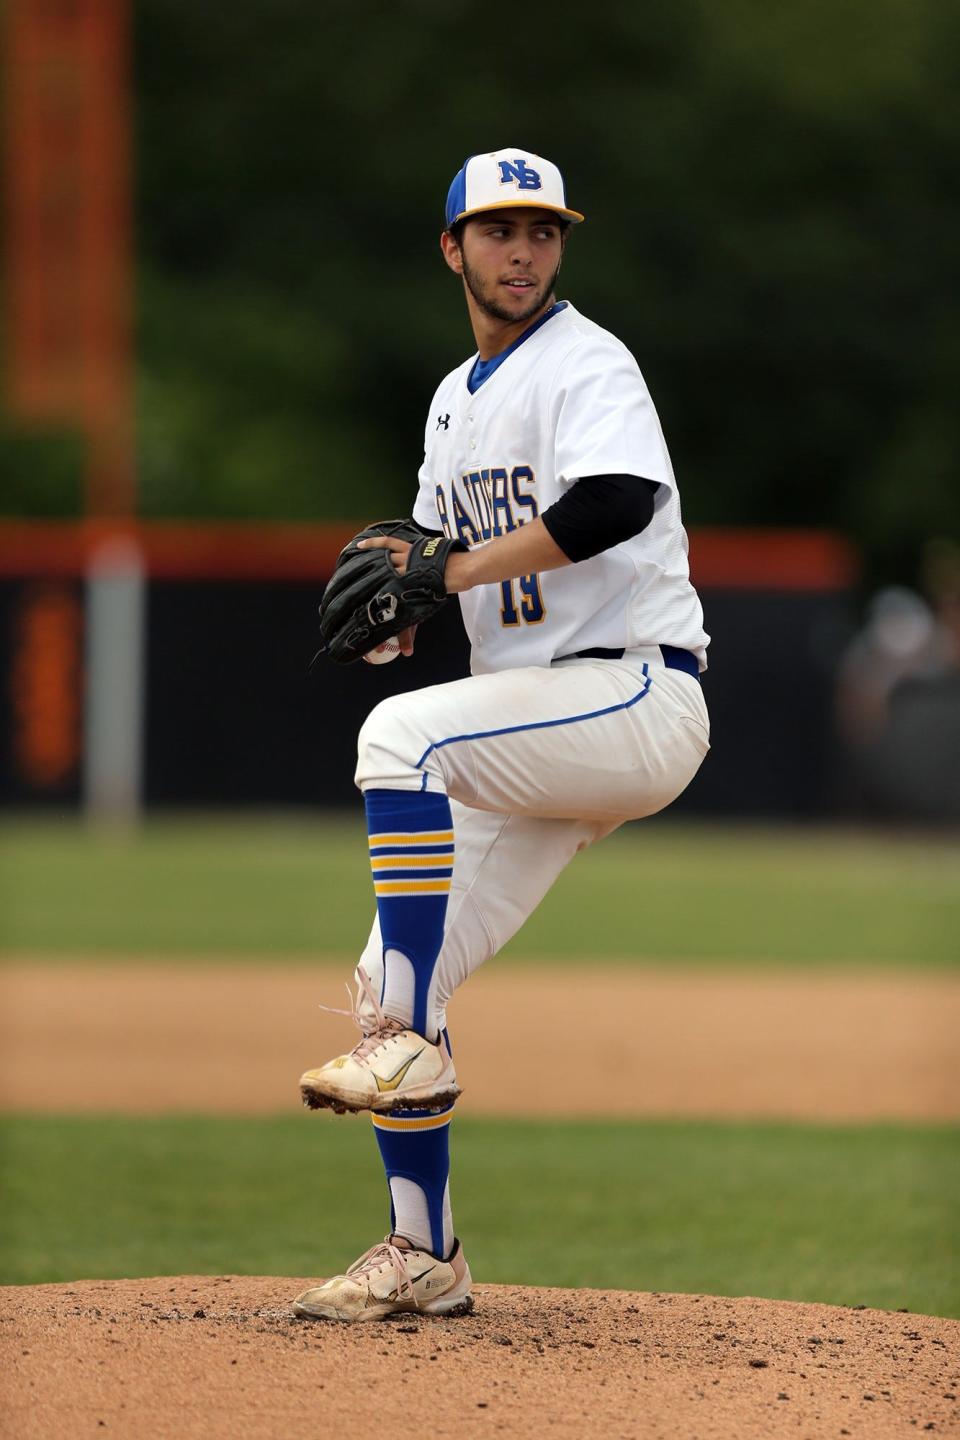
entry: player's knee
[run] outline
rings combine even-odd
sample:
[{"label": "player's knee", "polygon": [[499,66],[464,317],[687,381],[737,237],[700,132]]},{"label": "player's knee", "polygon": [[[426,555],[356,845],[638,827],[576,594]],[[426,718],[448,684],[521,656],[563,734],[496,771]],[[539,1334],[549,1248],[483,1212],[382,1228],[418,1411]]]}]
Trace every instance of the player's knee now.
[{"label": "player's knee", "polygon": [[369,715],[361,728],[358,740],[358,759],[355,782],[359,788],[416,788],[422,778],[417,763],[426,745],[409,705],[405,704],[406,696],[392,696],[379,703]]}]

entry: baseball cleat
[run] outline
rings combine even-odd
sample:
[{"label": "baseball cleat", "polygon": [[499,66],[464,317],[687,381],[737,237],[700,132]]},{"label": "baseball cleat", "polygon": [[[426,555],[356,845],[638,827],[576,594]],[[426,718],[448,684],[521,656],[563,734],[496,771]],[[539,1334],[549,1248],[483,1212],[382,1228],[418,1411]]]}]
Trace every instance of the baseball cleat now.
[{"label": "baseball cleat", "polygon": [[396,1029],[386,1027],[366,1035],[349,1054],[339,1056],[316,1069],[309,1070],[299,1079],[303,1103],[310,1109],[330,1108],[339,1113],[369,1110],[380,1114],[399,1109],[441,1109],[452,1103],[460,1093],[450,1055],[443,1038],[436,1045],[398,1024]]},{"label": "baseball cleat", "polygon": [[472,1278],[458,1240],[446,1261],[427,1251],[414,1248],[401,1238],[388,1236],[384,1242],[374,1246],[350,1266],[346,1272],[300,1294],[293,1302],[293,1311],[297,1317],[355,1322],[384,1318],[397,1313],[452,1314],[467,1313],[472,1307]]},{"label": "baseball cleat", "polygon": [[[353,1051],[335,1058],[318,1068],[306,1071],[299,1080],[303,1103],[310,1109],[328,1108],[340,1113],[369,1110],[381,1114],[400,1109],[440,1110],[452,1103],[460,1093],[449,1049],[443,1036],[434,1044],[383,1013],[362,967],[357,967],[360,985],[375,1013],[375,1029],[365,1031]],[[357,1007],[349,1013],[364,1028]]]}]

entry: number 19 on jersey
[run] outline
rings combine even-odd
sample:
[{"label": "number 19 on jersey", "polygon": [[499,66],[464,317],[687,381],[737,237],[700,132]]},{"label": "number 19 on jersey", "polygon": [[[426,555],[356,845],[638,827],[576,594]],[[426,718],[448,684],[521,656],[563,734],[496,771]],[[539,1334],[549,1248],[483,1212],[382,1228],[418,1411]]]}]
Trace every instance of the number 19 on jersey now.
[{"label": "number 19 on jersey", "polygon": [[501,624],[505,627],[512,627],[521,624],[538,624],[544,619],[545,609],[540,591],[539,574],[533,573],[522,576],[515,580],[505,580],[501,582]]}]

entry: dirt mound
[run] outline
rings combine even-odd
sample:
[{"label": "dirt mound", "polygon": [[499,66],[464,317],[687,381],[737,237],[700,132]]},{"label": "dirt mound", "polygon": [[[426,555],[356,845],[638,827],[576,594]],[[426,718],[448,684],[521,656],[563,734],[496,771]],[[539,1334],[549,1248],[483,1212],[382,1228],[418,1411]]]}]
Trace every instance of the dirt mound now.
[{"label": "dirt mound", "polygon": [[0,1289],[0,1396],[7,1438],[109,1435],[267,1439],[287,1434],[322,1436],[373,1434],[376,1410],[392,1440],[416,1436],[523,1436],[686,1437],[854,1436],[871,1437],[960,1433],[960,1322],[906,1314],[757,1300],[663,1294],[478,1286],[474,1314],[458,1320],[407,1316],[357,1327],[294,1320],[288,1304],[305,1280],[233,1277],[158,1278]]}]

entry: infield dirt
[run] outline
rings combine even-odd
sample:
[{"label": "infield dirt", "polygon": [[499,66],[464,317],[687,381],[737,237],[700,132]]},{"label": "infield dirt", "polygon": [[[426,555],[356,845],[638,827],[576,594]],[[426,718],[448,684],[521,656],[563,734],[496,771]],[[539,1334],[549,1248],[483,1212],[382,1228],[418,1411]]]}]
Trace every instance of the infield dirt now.
[{"label": "infield dirt", "polygon": [[958,1434],[960,1322],[909,1315],[745,1299],[478,1286],[475,1313],[457,1321],[410,1316],[355,1327],[293,1319],[288,1302],[304,1280],[227,1277],[182,1277],[3,1289],[0,1295],[4,1433],[18,1439],[105,1435],[264,1440],[282,1436],[329,1437],[389,1434],[393,1440],[435,1436],[661,1437],[665,1440],[768,1440],[771,1436],[862,1437],[877,1440],[919,1433]]},{"label": "infield dirt", "polygon": [[[451,1007],[450,1021],[465,1113],[504,1114],[780,1118],[828,1121],[949,1120],[960,1117],[960,976],[730,972],[684,968],[533,971],[492,968],[473,977]],[[343,982],[351,968],[151,965],[32,964],[7,964],[0,974],[0,1108],[9,1110],[275,1112],[300,1105],[296,1082],[302,1071],[352,1046],[357,1035],[349,1019],[322,1013],[317,1002],[345,1004]],[[556,1065],[558,1035],[578,1064]]]}]

